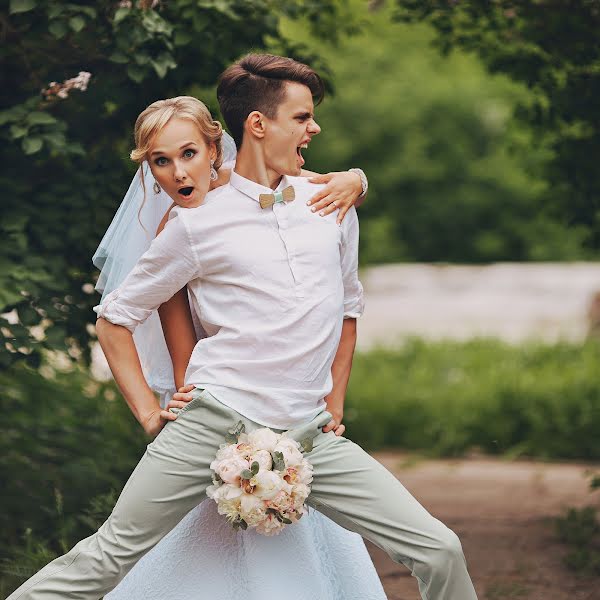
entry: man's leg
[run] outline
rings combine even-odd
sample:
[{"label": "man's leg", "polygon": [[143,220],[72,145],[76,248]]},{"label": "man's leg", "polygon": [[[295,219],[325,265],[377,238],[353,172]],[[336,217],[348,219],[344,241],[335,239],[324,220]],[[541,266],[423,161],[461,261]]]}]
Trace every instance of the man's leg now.
[{"label": "man's leg", "polygon": [[313,449],[307,457],[314,467],[314,478],[308,503],[342,526],[358,533],[384,550],[394,561],[405,564],[417,579],[422,597],[427,600],[476,600],[476,594],[469,576],[459,539],[449,528],[429,514],[391,473],[355,443],[331,432],[316,435]]},{"label": "man's leg", "polygon": [[226,434],[215,423],[220,417],[204,403],[202,394],[198,394],[180,413],[176,421],[168,423],[165,428],[150,445],[126,484],[111,515],[95,534],[81,541],[67,554],[54,560],[9,596],[8,600],[65,600],[63,598],[97,600],[114,588],[140,558],[148,551],[182,519],[184,515],[204,499],[206,487],[211,483],[209,466]]}]

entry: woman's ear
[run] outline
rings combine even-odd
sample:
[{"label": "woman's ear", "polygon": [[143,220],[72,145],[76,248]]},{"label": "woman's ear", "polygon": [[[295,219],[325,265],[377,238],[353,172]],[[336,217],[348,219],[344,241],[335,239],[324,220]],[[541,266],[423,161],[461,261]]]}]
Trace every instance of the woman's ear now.
[{"label": "woman's ear", "polygon": [[209,145],[209,153],[210,161],[212,162],[216,161],[217,155],[217,150],[216,143],[214,142],[210,142]]},{"label": "woman's ear", "polygon": [[264,124],[265,117],[261,112],[257,111],[252,111],[248,116],[245,123],[245,131],[254,137],[260,139],[264,138],[265,132],[265,122]]}]

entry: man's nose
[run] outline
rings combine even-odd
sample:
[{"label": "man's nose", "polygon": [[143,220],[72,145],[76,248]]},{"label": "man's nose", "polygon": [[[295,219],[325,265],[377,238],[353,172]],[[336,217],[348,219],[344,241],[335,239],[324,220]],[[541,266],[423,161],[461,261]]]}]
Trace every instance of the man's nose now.
[{"label": "man's nose", "polygon": [[310,124],[309,127],[309,131],[312,135],[316,135],[321,132],[321,129],[317,122],[313,119]]}]

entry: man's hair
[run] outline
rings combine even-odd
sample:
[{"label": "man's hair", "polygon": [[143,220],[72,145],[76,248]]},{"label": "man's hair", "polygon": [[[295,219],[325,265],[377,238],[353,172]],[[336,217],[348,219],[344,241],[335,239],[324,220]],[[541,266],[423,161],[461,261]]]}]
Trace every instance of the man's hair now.
[{"label": "man's hair", "polygon": [[244,57],[225,70],[220,77],[217,92],[217,97],[224,120],[239,150],[242,143],[245,122],[249,114],[255,110],[272,119],[276,117],[278,108],[285,98],[285,82],[295,82],[308,86],[317,105],[323,100],[325,90],[324,84],[320,76],[308,66],[290,58],[266,54],[256,54],[252,53]]}]

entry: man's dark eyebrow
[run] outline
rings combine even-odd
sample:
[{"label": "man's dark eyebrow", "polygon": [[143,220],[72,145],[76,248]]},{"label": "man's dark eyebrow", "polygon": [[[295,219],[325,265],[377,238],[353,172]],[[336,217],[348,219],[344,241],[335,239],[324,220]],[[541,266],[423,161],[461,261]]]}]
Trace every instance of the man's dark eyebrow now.
[{"label": "man's dark eyebrow", "polygon": [[[192,141],[189,141],[180,147],[180,150],[182,150],[187,147],[191,145],[196,145],[196,142]],[[152,156],[156,154],[163,154],[163,152],[159,150],[156,150],[152,152],[151,155]]]}]

